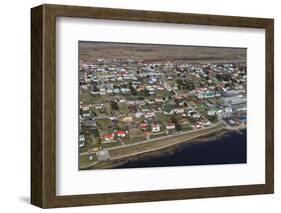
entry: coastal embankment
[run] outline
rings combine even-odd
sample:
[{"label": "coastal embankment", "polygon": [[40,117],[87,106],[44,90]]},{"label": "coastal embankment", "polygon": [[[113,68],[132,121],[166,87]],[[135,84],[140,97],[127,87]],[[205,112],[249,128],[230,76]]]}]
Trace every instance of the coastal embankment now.
[{"label": "coastal embankment", "polygon": [[[113,149],[109,149],[108,151],[110,158],[109,160],[95,163],[86,167],[79,169],[95,169],[114,168],[130,160],[140,158],[156,155],[163,154],[163,152],[172,152],[174,148],[181,144],[209,141],[207,140],[212,137],[217,137],[226,133],[230,131],[237,131],[237,129],[233,130],[228,129],[225,123],[220,122],[212,126],[202,129],[186,132],[181,134],[168,136],[160,139],[155,139],[152,141],[148,141],[123,147],[116,147]],[[199,138],[201,140],[195,140]]]}]

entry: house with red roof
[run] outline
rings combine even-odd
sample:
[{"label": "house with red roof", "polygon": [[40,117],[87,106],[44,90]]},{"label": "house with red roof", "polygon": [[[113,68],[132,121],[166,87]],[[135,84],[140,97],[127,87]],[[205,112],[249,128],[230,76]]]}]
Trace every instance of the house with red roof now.
[{"label": "house with red roof", "polygon": [[102,137],[104,138],[106,142],[111,142],[114,138],[114,134],[106,134]]},{"label": "house with red roof", "polygon": [[116,135],[120,137],[125,137],[126,136],[126,132],[124,131],[119,131],[115,132]]},{"label": "house with red roof", "polygon": [[148,128],[148,124],[146,123],[142,123],[138,126],[142,129],[144,129]]}]

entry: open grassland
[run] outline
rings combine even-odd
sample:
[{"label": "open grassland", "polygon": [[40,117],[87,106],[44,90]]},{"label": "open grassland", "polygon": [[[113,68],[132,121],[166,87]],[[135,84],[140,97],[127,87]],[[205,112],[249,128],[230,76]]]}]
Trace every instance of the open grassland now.
[{"label": "open grassland", "polygon": [[192,61],[196,62],[205,61],[237,61],[246,62],[246,48],[215,47],[188,46],[178,45],[163,45],[141,44],[119,43],[93,42],[79,42],[80,60],[85,62],[87,61],[89,62],[94,61],[99,58],[116,58],[121,59],[130,57],[130,59],[141,60],[149,61],[153,59],[153,61]]}]

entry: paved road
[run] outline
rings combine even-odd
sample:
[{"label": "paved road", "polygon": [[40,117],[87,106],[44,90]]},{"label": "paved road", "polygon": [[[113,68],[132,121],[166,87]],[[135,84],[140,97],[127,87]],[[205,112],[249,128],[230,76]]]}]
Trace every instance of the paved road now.
[{"label": "paved road", "polygon": [[[223,124],[225,123],[219,122],[218,123],[211,125],[211,126],[199,129],[192,130],[184,132],[181,132],[166,136],[164,136],[156,138],[143,141],[136,143],[119,146],[108,148],[105,150],[112,150],[122,148],[133,146],[141,144],[146,143],[163,139],[171,138],[177,136],[183,135],[195,132],[209,129],[215,127],[219,125]],[[80,153],[80,156],[92,155],[94,153],[82,152],[84,153]]]},{"label": "paved road", "polygon": [[[185,136],[179,135],[181,136],[174,136],[173,138],[169,139],[165,139],[152,143],[138,144],[131,148],[129,147],[125,148],[121,147],[119,149],[111,150],[109,151],[109,155],[111,160],[114,160],[126,157],[153,151],[160,150],[164,148],[172,146],[176,144],[182,143],[188,140],[189,141],[191,140],[199,137],[208,135],[214,132],[216,132],[225,128],[225,124],[222,124],[218,126],[208,130],[200,131],[199,133],[195,132],[194,134],[190,133]],[[163,143],[160,142],[163,141]]]}]

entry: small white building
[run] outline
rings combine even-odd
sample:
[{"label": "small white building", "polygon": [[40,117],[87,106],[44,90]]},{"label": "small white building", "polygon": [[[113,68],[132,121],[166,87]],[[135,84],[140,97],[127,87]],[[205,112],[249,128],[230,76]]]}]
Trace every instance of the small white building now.
[{"label": "small white building", "polygon": [[105,91],[109,94],[112,94],[113,92],[113,90],[111,89],[107,89],[107,91]]},{"label": "small white building", "polygon": [[79,138],[79,147],[84,147],[85,145],[85,136],[84,135],[80,135]]},{"label": "small white building", "polygon": [[105,95],[106,94],[106,90],[104,89],[100,89],[100,93],[99,91],[100,95]]},{"label": "small white building", "polygon": [[168,130],[176,129],[175,128],[175,124],[173,123],[167,123],[166,128]]},{"label": "small white building", "polygon": [[136,112],[135,115],[136,118],[141,118],[143,115],[143,113],[141,112]]},{"label": "small white building", "polygon": [[153,133],[159,132],[160,130],[160,125],[157,123],[153,123],[152,125],[151,123],[151,128]]}]

